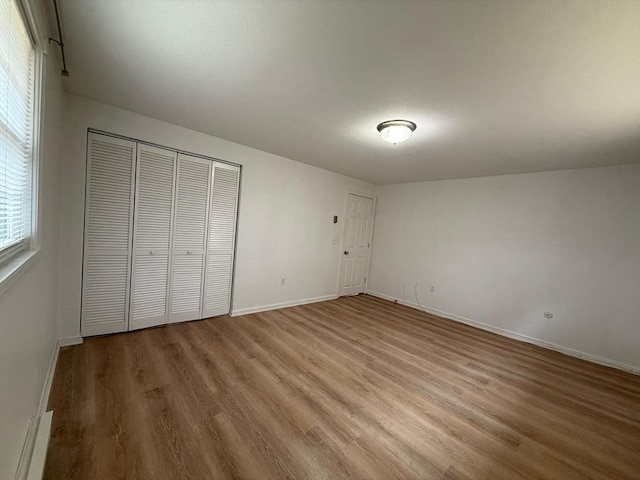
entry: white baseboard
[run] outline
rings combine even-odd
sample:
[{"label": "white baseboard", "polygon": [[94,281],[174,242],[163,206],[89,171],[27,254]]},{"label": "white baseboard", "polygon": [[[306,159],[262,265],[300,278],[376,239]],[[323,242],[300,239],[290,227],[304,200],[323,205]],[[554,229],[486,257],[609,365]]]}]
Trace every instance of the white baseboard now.
[{"label": "white baseboard", "polygon": [[421,308],[418,304],[397,298],[378,292],[368,291],[367,294],[377,297],[410,307],[440,317],[452,320],[503,336],[535,345],[594,363],[614,368],[638,375],[640,375],[640,368],[600,357],[563,346],[494,326],[442,311],[428,307]]},{"label": "white baseboard", "polygon": [[79,336],[75,337],[70,337],[58,339],[53,351],[48,370],[43,387],[38,414],[42,415],[46,410],[51,388],[53,381],[60,348],[68,346],[82,344],[83,342],[82,337]]},{"label": "white baseboard", "polygon": [[26,480],[42,480],[44,472],[45,465],[52,424],[53,412],[51,411],[42,414],[39,418],[39,423],[32,455]]},{"label": "white baseboard", "polygon": [[333,295],[328,295],[292,301],[273,304],[239,309],[233,309],[230,315],[233,317],[243,315],[262,312],[277,309],[290,307],[313,303],[336,299],[338,295],[332,294]]},{"label": "white baseboard", "polygon": [[33,453],[40,419],[40,414],[31,419],[23,446],[15,476],[15,480],[26,480],[30,466]]},{"label": "white baseboard", "polygon": [[51,389],[54,377],[55,371],[56,366],[60,348],[60,342],[58,341],[54,347],[50,361],[47,373],[43,387],[39,406],[38,411],[38,415],[42,415],[46,410]]},{"label": "white baseboard", "polygon": [[[44,465],[44,458],[46,458],[46,447],[48,444],[51,426],[52,412],[46,412],[48,402],[54,377],[60,349],[62,347],[84,343],[82,337],[77,336],[59,339],[53,349],[48,369],[43,386],[41,397],[37,413],[31,420],[22,451],[15,477],[16,480],[31,480],[32,478],[41,478]],[[39,470],[40,470],[40,477],[32,475]],[[46,436],[46,444],[42,444],[45,440]],[[40,451],[44,448],[44,452]]]},{"label": "white baseboard", "polygon": [[71,337],[67,337],[59,339],[58,338],[58,343],[59,347],[62,347],[74,345],[78,345],[83,343],[83,338],[80,336],[75,336]]}]

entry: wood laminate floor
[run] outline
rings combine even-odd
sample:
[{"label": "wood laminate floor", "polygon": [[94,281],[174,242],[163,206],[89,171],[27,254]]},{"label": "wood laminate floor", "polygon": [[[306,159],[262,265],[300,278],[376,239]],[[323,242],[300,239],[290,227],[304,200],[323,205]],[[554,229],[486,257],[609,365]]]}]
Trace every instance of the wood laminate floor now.
[{"label": "wood laminate floor", "polygon": [[53,429],[44,478],[49,479],[150,479],[397,479],[640,479],[640,377],[596,365],[502,337],[369,296],[360,296],[233,318],[225,317],[85,340],[84,344],[61,349],[48,408],[54,410]]}]

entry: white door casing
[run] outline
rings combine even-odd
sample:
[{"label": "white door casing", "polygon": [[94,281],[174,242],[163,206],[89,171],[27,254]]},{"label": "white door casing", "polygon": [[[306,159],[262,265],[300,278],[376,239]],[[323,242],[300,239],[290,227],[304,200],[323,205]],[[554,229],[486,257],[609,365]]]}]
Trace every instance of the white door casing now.
[{"label": "white door casing", "polygon": [[133,210],[133,202],[137,143],[123,139],[88,133],[83,264],[83,283],[81,321],[81,332],[83,336],[97,335],[124,331],[128,328]]},{"label": "white door casing", "polygon": [[176,170],[176,152],[139,143],[137,155],[133,247],[131,299],[129,326],[130,330],[165,324],[167,320],[169,265],[174,199],[174,190]]},{"label": "white door casing", "polygon": [[204,280],[204,262],[209,212],[213,161],[179,153],[178,157],[175,200],[173,236],[171,254],[170,293],[168,323],[193,320],[202,318],[202,304]]},{"label": "white door casing", "polygon": [[355,295],[366,291],[366,278],[368,274],[371,249],[371,238],[374,216],[374,198],[352,193],[348,193],[346,207],[342,243],[338,291],[338,296]]}]

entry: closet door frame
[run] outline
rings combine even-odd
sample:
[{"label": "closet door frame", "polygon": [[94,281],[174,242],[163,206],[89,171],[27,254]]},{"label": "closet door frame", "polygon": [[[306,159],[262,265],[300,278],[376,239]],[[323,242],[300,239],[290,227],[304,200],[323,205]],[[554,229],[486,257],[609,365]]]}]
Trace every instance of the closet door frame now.
[{"label": "closet door frame", "polygon": [[[83,249],[82,266],[80,330],[82,336],[92,336],[127,331],[129,327],[130,301],[132,268],[133,228],[133,216],[136,181],[137,157],[138,141],[89,129],[87,133],[86,150],[85,190],[84,207]],[[92,155],[92,141],[97,136],[109,137],[110,141],[121,146],[128,146],[133,142],[133,152],[131,168],[131,186],[129,204],[129,231],[126,288],[124,318],[124,322],[121,328],[114,328],[115,321],[102,324],[86,325],[84,320],[86,310],[87,291],[85,283],[87,278],[88,258],[90,254],[87,243],[88,241],[91,191]],[[113,250],[105,250],[105,252],[113,252]]]}]

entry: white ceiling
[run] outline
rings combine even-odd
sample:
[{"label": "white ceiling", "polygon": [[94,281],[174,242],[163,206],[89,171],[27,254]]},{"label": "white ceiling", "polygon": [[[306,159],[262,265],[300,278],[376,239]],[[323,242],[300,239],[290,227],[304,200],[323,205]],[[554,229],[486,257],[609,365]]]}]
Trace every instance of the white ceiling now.
[{"label": "white ceiling", "polygon": [[[246,145],[379,184],[516,173],[627,163],[640,161],[640,1],[352,1],[60,0],[70,78],[64,80],[68,91]],[[382,141],[375,127],[381,121],[398,118],[412,120],[419,126],[410,140],[395,147]]]}]

